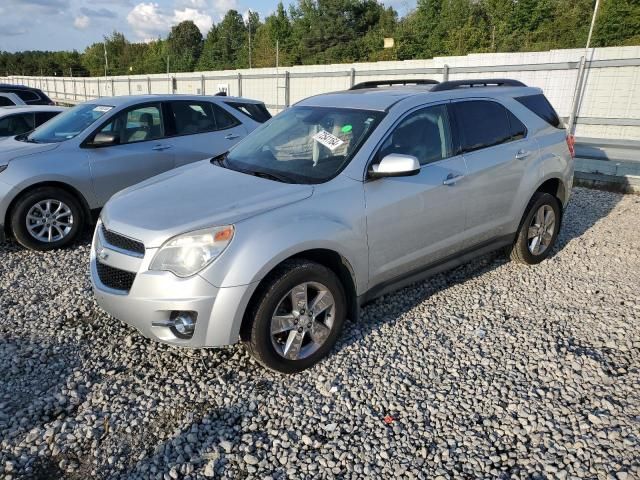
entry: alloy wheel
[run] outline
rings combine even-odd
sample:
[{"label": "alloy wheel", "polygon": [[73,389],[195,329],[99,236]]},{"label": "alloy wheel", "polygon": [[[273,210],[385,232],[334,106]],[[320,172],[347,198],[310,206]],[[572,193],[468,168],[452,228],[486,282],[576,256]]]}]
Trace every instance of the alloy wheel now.
[{"label": "alloy wheel", "polygon": [[50,243],[59,241],[63,239],[71,232],[74,222],[74,218],[70,207],[62,201],[54,199],[46,199],[39,201],[30,208],[26,216],[26,226],[30,235],[37,240],[44,243]]},{"label": "alloy wheel", "polygon": [[307,282],[298,285],[291,289],[279,302],[271,319],[271,336],[272,344],[278,354],[282,357],[289,360],[297,360],[308,357],[318,350],[325,342],[331,333],[335,316],[335,300],[327,287],[317,282]]},{"label": "alloy wheel", "polygon": [[545,252],[550,245],[555,231],[555,225],[556,221],[553,209],[550,205],[545,204],[539,207],[532,219],[528,231],[528,247],[531,254],[535,255],[539,255]]}]

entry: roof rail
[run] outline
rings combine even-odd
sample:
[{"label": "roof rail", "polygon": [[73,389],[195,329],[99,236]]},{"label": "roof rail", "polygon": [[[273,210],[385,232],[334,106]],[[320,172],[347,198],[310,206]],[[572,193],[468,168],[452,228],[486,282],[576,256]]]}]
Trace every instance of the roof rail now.
[{"label": "roof rail", "polygon": [[432,92],[451,90],[462,87],[472,88],[479,87],[489,87],[493,86],[502,87],[511,86],[526,87],[526,85],[518,80],[508,79],[471,79],[467,80],[460,80],[446,81],[438,84],[431,89]]},{"label": "roof rail", "polygon": [[375,80],[358,83],[352,86],[349,90],[355,90],[371,88],[375,88],[381,86],[406,85],[434,85],[439,83],[438,81],[430,79],[395,79],[391,80]]}]

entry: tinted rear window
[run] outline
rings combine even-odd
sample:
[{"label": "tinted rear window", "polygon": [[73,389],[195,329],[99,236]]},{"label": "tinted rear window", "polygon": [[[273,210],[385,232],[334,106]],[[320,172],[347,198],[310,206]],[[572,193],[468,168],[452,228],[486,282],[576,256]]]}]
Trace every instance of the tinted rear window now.
[{"label": "tinted rear window", "polygon": [[0,96],[0,106],[12,106],[15,104],[10,99],[6,97]]},{"label": "tinted rear window", "polygon": [[258,122],[263,123],[270,119],[271,115],[266,108],[264,104],[258,104],[238,102],[224,102],[228,105],[243,113]]},{"label": "tinted rear window", "polygon": [[563,128],[563,125],[557,114],[552,106],[543,94],[537,94],[535,95],[516,97],[515,99],[534,113],[551,125],[557,128]]},{"label": "tinted rear window", "polygon": [[461,146],[463,151],[468,152],[500,144],[512,139],[511,128],[507,114],[507,110],[501,105],[495,102],[478,100],[453,103],[457,122],[459,129]]}]

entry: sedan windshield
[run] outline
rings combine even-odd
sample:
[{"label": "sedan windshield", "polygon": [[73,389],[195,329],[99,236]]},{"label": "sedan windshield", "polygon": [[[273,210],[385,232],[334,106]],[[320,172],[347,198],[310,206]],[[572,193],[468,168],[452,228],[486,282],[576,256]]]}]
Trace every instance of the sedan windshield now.
[{"label": "sedan windshield", "polygon": [[37,143],[58,143],[72,138],[76,136],[113,108],[112,106],[89,104],[81,104],[62,113],[35,130],[24,139],[27,141]]},{"label": "sedan windshield", "polygon": [[224,160],[228,167],[293,183],[322,183],[336,176],[349,162],[365,139],[369,136],[383,116],[383,112],[341,108],[300,106],[288,109],[279,114],[232,149]]}]

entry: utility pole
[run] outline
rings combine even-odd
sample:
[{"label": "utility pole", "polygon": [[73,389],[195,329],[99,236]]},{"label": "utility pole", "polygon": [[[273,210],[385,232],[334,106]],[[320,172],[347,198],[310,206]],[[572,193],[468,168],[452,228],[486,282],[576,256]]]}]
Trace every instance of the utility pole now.
[{"label": "utility pole", "polygon": [[103,41],[104,52],[105,70],[105,77],[108,76],[108,58],[106,44],[106,38],[104,42]]}]

